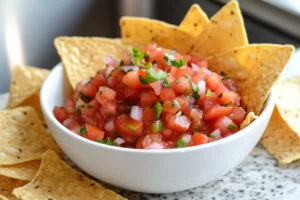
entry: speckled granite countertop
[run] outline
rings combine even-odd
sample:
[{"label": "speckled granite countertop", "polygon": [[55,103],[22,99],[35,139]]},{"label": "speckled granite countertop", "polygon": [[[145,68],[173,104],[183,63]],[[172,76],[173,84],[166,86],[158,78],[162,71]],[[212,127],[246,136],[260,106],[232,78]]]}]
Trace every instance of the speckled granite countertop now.
[{"label": "speckled granite countertop", "polygon": [[200,187],[185,191],[176,193],[159,195],[145,194],[138,193],[127,191],[112,187],[111,188],[125,197],[131,200],[152,200],[156,199],[167,200],[191,200],[189,199],[204,200],[300,200],[300,161],[287,166],[279,165],[267,152],[264,148],[258,145],[248,157],[238,166],[232,171],[226,175],[220,180],[210,183]]}]

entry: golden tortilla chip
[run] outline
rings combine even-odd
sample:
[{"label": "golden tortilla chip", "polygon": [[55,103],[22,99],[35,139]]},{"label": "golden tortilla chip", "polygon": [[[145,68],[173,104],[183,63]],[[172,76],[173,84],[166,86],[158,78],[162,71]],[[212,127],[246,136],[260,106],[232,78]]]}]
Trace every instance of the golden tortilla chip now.
[{"label": "golden tortilla chip", "polygon": [[10,95],[8,103],[7,108],[14,108],[18,106],[23,102],[29,98],[34,94],[39,91],[40,88],[44,80],[48,75],[49,74],[49,70],[32,67],[26,66],[17,66],[19,67],[15,67],[12,73],[12,77],[10,89]]},{"label": "golden tortilla chip", "polygon": [[37,174],[33,180],[29,183],[23,187],[15,189],[12,193],[23,200],[44,199],[85,200],[107,199],[114,200],[123,200],[124,198],[114,192],[104,188],[98,183],[88,178],[82,174],[78,172],[73,169],[60,159],[56,153],[52,151],[48,151],[43,155],[41,166]]},{"label": "golden tortilla chip", "polygon": [[10,110],[0,111],[0,165],[11,165],[21,163],[28,161],[37,160],[41,159],[44,152],[48,150],[53,150],[57,152],[57,153],[61,153],[61,151],[52,138],[46,131],[33,108],[29,107],[20,107]]},{"label": "golden tortilla chip", "polygon": [[194,46],[191,50],[192,54],[201,58],[207,58],[214,55],[225,52],[234,48],[240,47],[248,44],[247,34],[246,33],[243,20],[239,6],[237,1],[232,1],[228,3],[220,10],[210,19],[210,23],[203,27],[203,30],[199,36],[198,35],[197,41]]},{"label": "golden tortilla chip", "polygon": [[21,180],[18,180],[11,178],[3,176],[0,175],[0,199],[5,200],[18,200],[18,198],[13,195],[12,192],[14,189],[25,185],[25,184],[29,182]]},{"label": "golden tortilla chip", "polygon": [[251,113],[248,113],[245,119],[240,126],[240,129],[242,129],[246,127],[256,119],[257,119],[258,115],[257,117],[253,112],[249,112]]},{"label": "golden tortilla chip", "polygon": [[278,105],[276,105],[274,110],[269,124],[262,138],[261,142],[266,149],[282,164],[288,164],[299,159],[300,159],[300,140],[298,136],[293,129],[290,128],[290,127],[280,114],[278,107]]},{"label": "golden tortilla chip", "polygon": [[38,116],[43,123],[44,124],[45,124],[42,111],[40,103],[40,96],[39,91],[35,93],[34,94],[19,105],[18,107],[21,107],[30,106],[34,108]]},{"label": "golden tortilla chip", "polygon": [[202,31],[204,26],[209,23],[209,20],[206,14],[200,7],[198,4],[193,4],[185,16],[182,22],[180,23],[179,28],[180,29],[188,33],[194,35],[192,36],[197,37]]},{"label": "golden tortilla chip", "polygon": [[287,79],[280,82],[274,87],[276,96],[277,96],[276,102],[278,107],[278,109],[282,117],[285,121],[298,135],[300,137],[300,105],[300,76],[299,76]]},{"label": "golden tortilla chip", "polygon": [[13,165],[5,165],[0,166],[0,175],[2,175],[8,177],[17,179],[22,180],[30,181],[34,177],[38,170],[40,165],[40,160],[34,160],[36,161],[31,161],[17,164]]},{"label": "golden tortilla chip", "polygon": [[122,38],[131,39],[146,44],[155,42],[158,46],[166,48],[173,49],[181,53],[187,53],[195,42],[195,37],[189,33],[186,32],[180,29],[176,26],[161,21],[150,19],[138,17],[121,17],[120,22],[121,32]]},{"label": "golden tortilla chip", "polygon": [[294,47],[290,45],[257,44],[252,44],[250,45],[244,46],[215,56],[208,59],[207,60],[209,64],[209,68],[213,71],[220,74],[222,72],[233,78],[238,84],[238,88],[245,106],[246,105],[249,112],[254,112],[255,115],[259,115],[266,99],[273,85],[276,81],[283,70],[294,50]]},{"label": "golden tortilla chip", "polygon": [[75,89],[78,82],[88,77],[94,76],[97,71],[106,67],[104,58],[107,56],[112,56],[113,58],[120,59],[124,54],[128,52],[132,52],[132,47],[140,48],[144,48],[144,45],[137,42],[132,41],[128,40],[112,39],[92,37],[57,37],[54,42],[56,48],[60,56],[65,69],[69,80],[73,89]]}]

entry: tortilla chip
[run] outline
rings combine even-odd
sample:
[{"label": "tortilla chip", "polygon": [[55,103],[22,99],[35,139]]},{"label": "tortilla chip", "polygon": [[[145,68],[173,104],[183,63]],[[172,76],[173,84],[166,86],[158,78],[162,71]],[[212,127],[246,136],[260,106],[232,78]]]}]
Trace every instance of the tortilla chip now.
[{"label": "tortilla chip", "polygon": [[0,166],[0,175],[2,175],[8,177],[17,179],[22,180],[30,181],[34,177],[38,170],[40,165],[40,160],[34,160],[36,161],[31,161],[17,164],[13,165],[5,165]]},{"label": "tortilla chip", "polygon": [[49,70],[32,67],[26,66],[17,66],[19,67],[15,67],[12,73],[12,77],[10,89],[10,94],[9,101],[7,107],[8,108],[14,108],[18,106],[23,102],[29,98],[34,94],[39,91],[40,88],[44,80],[48,75],[49,74]]},{"label": "tortilla chip", "polygon": [[97,71],[106,67],[104,57],[108,55],[114,58],[119,59],[127,52],[132,52],[132,47],[141,48],[145,47],[140,43],[128,40],[112,39],[92,37],[57,37],[54,42],[56,48],[60,56],[66,71],[69,80],[73,89],[75,89],[78,82],[88,77],[94,76]]},{"label": "tortilla chip", "polygon": [[220,10],[210,19],[210,23],[203,27],[203,31],[201,33],[198,37],[195,46],[191,50],[192,54],[201,58],[207,58],[214,55],[242,46],[247,45],[248,43],[247,35],[245,29],[243,20],[239,6],[238,1],[232,1],[228,3]]},{"label": "tortilla chip", "polygon": [[12,194],[12,190],[13,192],[14,188],[17,188],[23,186],[27,183],[28,183],[27,181],[19,180],[18,180],[11,178],[3,176],[0,175],[0,199],[5,200],[19,200]]},{"label": "tortilla chip", "polygon": [[277,98],[276,102],[278,107],[278,109],[282,117],[285,121],[298,135],[300,137],[300,105],[300,76],[299,76],[287,79],[280,82],[274,87]]},{"label": "tortilla chip", "polygon": [[300,140],[298,136],[293,129],[290,128],[290,127],[282,117],[279,112],[278,105],[276,105],[274,110],[269,124],[262,138],[261,142],[266,149],[282,164],[288,164],[299,159],[300,159]]},{"label": "tortilla chip", "polygon": [[21,107],[30,106],[34,108],[39,118],[43,123],[44,124],[45,124],[43,115],[40,103],[40,96],[39,91],[35,93],[34,94],[19,105],[18,107]]},{"label": "tortilla chip", "polygon": [[173,49],[181,53],[187,53],[195,41],[195,37],[189,33],[186,32],[178,28],[178,27],[161,21],[150,19],[138,17],[121,17],[120,22],[121,32],[122,38],[131,39],[146,44],[155,42],[158,46],[170,49]]},{"label": "tortilla chip", "polygon": [[23,200],[41,199],[45,199],[84,200],[108,199],[112,200],[114,199],[119,200],[124,199],[119,195],[110,190],[106,189],[96,182],[88,178],[82,174],[78,172],[73,169],[60,159],[56,153],[52,151],[48,151],[43,155],[41,166],[37,174],[33,180],[29,183],[23,187],[15,189],[12,193]]},{"label": "tortilla chip", "polygon": [[200,7],[198,4],[193,4],[185,16],[182,22],[180,23],[179,28],[180,29],[188,33],[194,35],[192,36],[196,37],[202,32],[204,25],[208,24],[209,22],[209,20],[206,14]]},{"label": "tortilla chip", "polygon": [[256,119],[257,119],[258,115],[257,117],[253,112],[249,112],[251,113],[248,113],[245,119],[240,126],[240,129],[242,129],[246,127]]},{"label": "tortilla chip", "polygon": [[19,107],[15,109],[0,111],[0,165],[11,165],[21,163],[28,161],[36,160],[41,159],[44,152],[48,150],[53,150],[59,153],[62,153],[52,138],[46,131],[33,108],[29,107]]},{"label": "tortilla chip", "polygon": [[263,105],[273,85],[276,81],[283,70],[294,50],[294,47],[290,45],[257,44],[252,44],[246,46],[234,49],[225,53],[223,53],[207,59],[211,70],[217,73],[225,73],[238,83],[238,88],[245,106],[246,105],[249,112],[254,112],[255,115],[259,115],[263,107]]}]

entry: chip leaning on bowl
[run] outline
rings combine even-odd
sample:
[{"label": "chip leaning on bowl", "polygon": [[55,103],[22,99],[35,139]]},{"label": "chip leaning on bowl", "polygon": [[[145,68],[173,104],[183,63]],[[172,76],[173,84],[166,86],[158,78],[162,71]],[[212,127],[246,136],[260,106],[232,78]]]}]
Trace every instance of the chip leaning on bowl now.
[{"label": "chip leaning on bowl", "polygon": [[[155,20],[135,17],[122,17],[120,22],[122,38],[134,40],[129,46],[118,40],[99,38],[69,38],[63,37],[55,39],[55,45],[61,57],[69,79],[75,91],[71,98],[66,101],[64,108],[58,107],[54,108],[54,115],[61,123],[76,134],[94,141],[116,146],[131,147],[142,149],[162,149],[194,146],[211,142],[221,139],[230,135],[245,127],[259,115],[272,86],[279,76],[294,49],[291,45],[257,44],[249,44],[240,11],[237,2],[233,1],[227,4],[207,22],[198,6],[192,6],[181,26],[179,27]],[[202,18],[203,23],[199,23],[200,29],[191,30],[194,34],[188,33],[188,27],[193,25],[191,14]],[[91,67],[85,73],[81,73],[86,66]],[[73,78],[86,75],[84,79]],[[101,55],[102,59],[97,56],[97,60],[93,59],[96,55]],[[133,46],[139,43],[144,45]]]}]

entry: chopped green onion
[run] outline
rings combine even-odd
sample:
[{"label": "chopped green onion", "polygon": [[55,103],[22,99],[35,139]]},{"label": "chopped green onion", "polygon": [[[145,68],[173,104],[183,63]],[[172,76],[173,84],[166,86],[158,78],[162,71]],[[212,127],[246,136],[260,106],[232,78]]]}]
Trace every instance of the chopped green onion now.
[{"label": "chopped green onion", "polygon": [[212,93],[210,89],[208,89],[206,93],[206,97],[207,95],[208,97],[212,96]]},{"label": "chopped green onion", "polygon": [[230,124],[226,127],[230,130],[233,130],[237,128],[237,127],[232,124]]},{"label": "chopped green onion", "polygon": [[157,102],[155,106],[156,118],[157,119],[159,119],[163,108],[160,102]]},{"label": "chopped green onion", "polygon": [[152,131],[153,133],[157,133],[163,130],[163,124],[161,120],[156,120],[152,125],[152,127],[151,125]]},{"label": "chopped green onion", "polygon": [[183,148],[188,146],[187,142],[186,142],[182,139],[178,139],[174,147],[175,148]]},{"label": "chopped green onion", "polygon": [[131,125],[130,125],[125,126],[131,130],[131,131],[135,132],[136,131],[135,127]]},{"label": "chopped green onion", "polygon": [[167,79],[163,79],[163,86],[167,88],[170,88],[170,83]]}]

